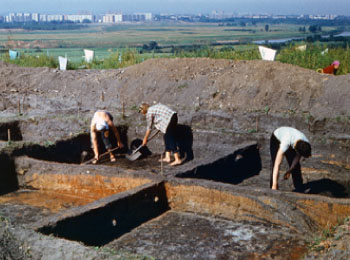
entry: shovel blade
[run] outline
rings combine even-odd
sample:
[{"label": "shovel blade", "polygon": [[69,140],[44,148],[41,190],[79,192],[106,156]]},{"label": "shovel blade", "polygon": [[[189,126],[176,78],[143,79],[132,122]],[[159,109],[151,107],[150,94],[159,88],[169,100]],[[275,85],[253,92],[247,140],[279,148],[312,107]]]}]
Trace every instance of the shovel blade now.
[{"label": "shovel blade", "polygon": [[125,156],[128,160],[133,161],[137,160],[138,158],[142,156],[142,153],[140,151],[136,151],[129,155],[128,154]]}]

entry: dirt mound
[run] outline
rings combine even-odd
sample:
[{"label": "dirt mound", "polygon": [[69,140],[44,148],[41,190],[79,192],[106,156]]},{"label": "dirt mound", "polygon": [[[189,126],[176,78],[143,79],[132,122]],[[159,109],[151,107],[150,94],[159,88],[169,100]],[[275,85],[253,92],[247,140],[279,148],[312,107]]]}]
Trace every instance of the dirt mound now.
[{"label": "dirt mound", "polygon": [[123,90],[136,99],[162,100],[168,103],[188,107],[197,106],[208,110],[241,111],[251,111],[268,109],[272,111],[309,111],[312,115],[330,117],[337,115],[349,115],[349,90],[350,82],[347,76],[322,75],[314,71],[287,64],[277,62],[257,61],[239,61],[204,59],[157,59],[147,61],[141,64],[129,68],[119,77],[127,87]]},{"label": "dirt mound", "polygon": [[[333,117],[350,115],[350,94],[349,90],[350,80],[347,75],[337,76],[320,74],[314,71],[278,62],[217,60],[204,58],[151,59],[137,65],[122,69],[114,70],[94,70],[60,71],[56,69],[40,68],[22,68],[0,63],[0,74],[3,80],[0,84],[1,94],[0,107],[4,110],[17,105],[17,101],[13,103],[13,94],[22,98],[27,111],[36,109],[53,111],[57,110],[73,109],[92,110],[100,108],[120,110],[123,102],[127,110],[142,101],[155,102],[162,102],[173,106],[179,110],[210,110],[230,112],[237,111],[258,111],[281,112],[309,112],[312,116],[329,118]],[[45,95],[45,107],[39,107],[39,100]],[[34,96],[37,102],[29,102]]]}]

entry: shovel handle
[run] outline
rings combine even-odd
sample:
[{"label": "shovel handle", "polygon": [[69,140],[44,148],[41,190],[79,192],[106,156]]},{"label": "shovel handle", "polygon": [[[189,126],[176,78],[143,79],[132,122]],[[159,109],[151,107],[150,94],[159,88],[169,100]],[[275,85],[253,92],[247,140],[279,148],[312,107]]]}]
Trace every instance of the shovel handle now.
[{"label": "shovel handle", "polygon": [[157,130],[152,136],[148,138],[148,141],[152,140],[160,131],[161,130]]},{"label": "shovel handle", "polygon": [[[156,132],[152,134],[152,136],[148,138],[148,141],[152,140],[160,131],[161,130],[157,130]],[[132,152],[133,153],[135,153],[139,151],[143,146],[144,145],[140,145],[137,149]]]},{"label": "shovel handle", "polygon": [[[115,150],[119,149],[119,145],[118,147],[112,149],[100,155],[99,158],[100,158],[110,153],[111,152],[115,151]],[[82,163],[80,164],[83,165],[87,164],[91,162],[96,158],[91,158],[93,159],[89,159],[89,160]]]}]

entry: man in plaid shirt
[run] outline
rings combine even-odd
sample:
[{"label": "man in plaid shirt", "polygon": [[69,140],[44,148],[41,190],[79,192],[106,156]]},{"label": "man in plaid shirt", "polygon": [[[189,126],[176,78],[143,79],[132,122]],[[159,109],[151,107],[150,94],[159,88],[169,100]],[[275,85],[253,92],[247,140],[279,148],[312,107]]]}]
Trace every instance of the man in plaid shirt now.
[{"label": "man in plaid shirt", "polygon": [[[147,103],[142,103],[139,108],[139,112],[146,116],[147,124],[147,129],[143,139],[143,146],[147,145],[148,138],[151,132],[153,126],[164,134],[165,152],[165,157],[163,161],[168,163],[172,166],[178,165],[182,163],[182,161],[180,158],[177,139],[175,134],[178,120],[177,113],[168,107],[164,105],[159,103],[150,107]],[[173,153],[175,160],[171,163],[171,153]]]}]

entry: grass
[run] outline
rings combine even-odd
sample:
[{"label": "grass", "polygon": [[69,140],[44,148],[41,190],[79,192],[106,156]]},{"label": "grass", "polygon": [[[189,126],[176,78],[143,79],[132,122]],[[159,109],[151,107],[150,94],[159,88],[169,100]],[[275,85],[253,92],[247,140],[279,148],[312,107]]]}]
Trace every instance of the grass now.
[{"label": "grass", "polygon": [[47,67],[54,68],[58,67],[58,60],[53,57],[48,56],[43,54],[41,54],[37,56],[32,56],[23,54],[20,56],[21,57],[11,61],[9,55],[4,55],[3,54],[2,59],[4,62],[16,64],[20,66],[27,67]]},{"label": "grass", "polygon": [[176,87],[179,89],[183,89],[188,87],[188,85],[186,84],[182,84]]},{"label": "grass", "polygon": [[30,247],[26,245],[26,243],[19,239],[12,233],[11,229],[11,225],[8,219],[0,215],[0,231],[1,235],[0,240],[0,254],[3,260],[4,259],[31,259]]},{"label": "grass", "polygon": [[[331,48],[326,45],[308,44],[306,51],[299,51],[292,46],[282,49],[277,56],[277,60],[285,63],[297,65],[302,67],[311,69],[315,70],[319,68],[323,68],[329,65],[335,60],[340,60],[341,64],[338,74],[346,74],[350,72],[349,64],[350,58],[350,50],[348,45],[346,48],[336,47],[338,48]],[[327,53],[323,54],[322,53],[325,49],[329,49]]]},{"label": "grass", "polygon": [[313,237],[309,243],[308,246],[310,252],[321,252],[327,249],[332,242],[332,241],[336,241],[341,240],[343,235],[345,235],[349,233],[349,229],[350,219],[349,217],[347,217],[342,220],[339,221],[339,223],[333,226],[328,226],[326,227]]},{"label": "grass", "polygon": [[[96,49],[96,54],[94,60],[90,63],[85,62],[82,57],[83,51],[75,49],[66,51],[65,54],[70,53],[72,57],[68,58],[68,69],[77,69],[81,68],[96,69],[113,69],[125,67],[140,63],[145,60],[151,58],[173,58],[177,57],[184,58],[206,57],[216,59],[247,60],[261,60],[257,45],[246,45],[244,49],[240,50],[230,49],[217,49],[206,45],[191,51],[182,50],[172,54],[156,53],[141,53],[136,49],[125,49],[121,50],[103,49]],[[334,60],[338,60],[342,63],[337,75],[350,73],[350,49],[348,45],[346,48],[339,47],[333,48],[326,45],[308,44],[306,51],[299,51],[294,44],[280,49],[276,56],[276,60],[281,62],[295,65],[314,70],[328,66]],[[47,67],[56,68],[59,66],[57,57],[51,55],[65,56],[58,51],[54,51],[39,54],[35,56],[31,55],[28,51],[22,54],[15,60],[11,60],[7,53],[2,55],[1,59],[6,62],[16,64],[20,66],[31,67]],[[328,53],[322,54],[325,49],[328,49]]]},{"label": "grass", "polygon": [[[93,48],[97,47],[104,48],[114,48],[137,47],[155,40],[160,46],[171,45],[183,45],[202,44],[206,45],[222,41],[229,41],[236,40],[243,41],[306,36],[307,34],[299,32],[299,25],[283,24],[270,25],[270,32],[266,33],[264,29],[265,23],[248,26],[220,26],[216,23],[189,23],[185,24],[177,23],[152,23],[148,24],[139,24],[105,25],[93,24],[88,27],[77,30],[34,31],[16,30],[4,30],[0,31],[0,44],[14,49],[14,43],[22,41],[26,43],[33,41],[39,46],[45,45],[51,48]],[[334,29],[323,27],[323,31],[330,31]]]}]

